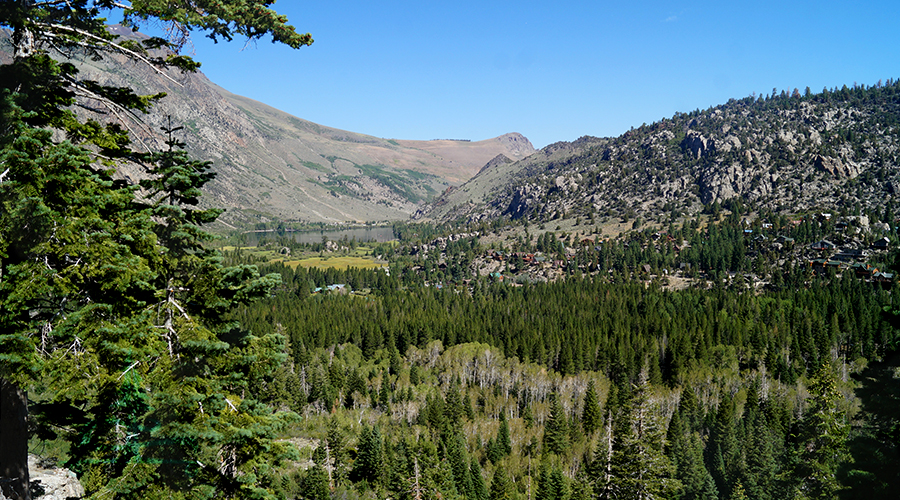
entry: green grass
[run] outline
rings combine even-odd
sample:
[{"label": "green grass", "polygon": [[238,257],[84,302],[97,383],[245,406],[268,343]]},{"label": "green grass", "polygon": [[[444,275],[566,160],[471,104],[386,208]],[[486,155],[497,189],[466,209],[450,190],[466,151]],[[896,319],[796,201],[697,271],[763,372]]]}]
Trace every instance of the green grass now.
[{"label": "green grass", "polygon": [[371,259],[357,256],[346,255],[348,256],[322,257],[313,257],[295,260],[284,260],[285,264],[293,268],[300,266],[307,268],[314,268],[323,269],[332,268],[341,270],[345,270],[350,268],[369,269],[375,269],[385,267],[385,264],[378,263]]},{"label": "green grass", "polygon": [[343,270],[353,267],[363,269],[373,269],[385,267],[387,264],[376,262],[370,255],[373,249],[367,246],[362,245],[357,247],[351,253],[332,255],[322,255],[318,253],[308,252],[302,255],[284,255],[275,250],[267,248],[249,247],[223,246],[222,251],[234,251],[240,249],[244,256],[250,257],[252,261],[272,263],[280,262],[287,266],[294,268],[298,266],[322,269],[333,268]]}]

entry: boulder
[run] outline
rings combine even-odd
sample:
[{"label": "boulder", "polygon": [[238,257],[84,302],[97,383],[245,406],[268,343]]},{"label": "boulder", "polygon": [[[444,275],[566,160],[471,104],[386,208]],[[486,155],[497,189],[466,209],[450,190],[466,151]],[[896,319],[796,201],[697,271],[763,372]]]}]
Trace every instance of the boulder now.
[{"label": "boulder", "polygon": [[53,464],[35,455],[29,455],[28,461],[31,484],[32,498],[44,500],[61,500],[78,499],[85,495],[84,489],[73,472],[65,468],[57,467]]}]

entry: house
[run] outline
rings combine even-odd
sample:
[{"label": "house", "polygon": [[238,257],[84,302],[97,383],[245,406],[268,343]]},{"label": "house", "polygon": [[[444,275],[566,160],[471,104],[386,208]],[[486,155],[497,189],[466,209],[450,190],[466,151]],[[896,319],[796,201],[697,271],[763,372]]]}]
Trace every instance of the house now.
[{"label": "house", "polygon": [[862,278],[872,277],[876,273],[878,272],[878,269],[871,265],[867,263],[858,263],[852,265],[851,269],[855,271],[856,276]]},{"label": "house", "polygon": [[346,284],[333,284],[325,287],[318,287],[314,289],[313,293],[320,293],[324,291],[337,293],[341,294],[348,293],[349,291]]},{"label": "house", "polygon": [[824,269],[828,261],[824,259],[816,259],[809,262],[810,267],[811,267],[815,270],[820,270]]},{"label": "house", "polygon": [[826,251],[827,250],[832,250],[836,248],[836,245],[832,242],[828,240],[823,239],[814,243],[810,245],[810,248],[814,250]]},{"label": "house", "polygon": [[782,235],[775,239],[775,243],[778,243],[784,245],[793,245],[795,241],[794,238],[787,237]]},{"label": "house", "polygon": [[889,248],[890,243],[890,239],[888,237],[884,237],[872,243],[872,247],[879,250],[885,250]]},{"label": "house", "polygon": [[873,281],[877,282],[881,284],[882,288],[887,289],[891,289],[894,279],[894,273],[877,272],[873,274]]}]

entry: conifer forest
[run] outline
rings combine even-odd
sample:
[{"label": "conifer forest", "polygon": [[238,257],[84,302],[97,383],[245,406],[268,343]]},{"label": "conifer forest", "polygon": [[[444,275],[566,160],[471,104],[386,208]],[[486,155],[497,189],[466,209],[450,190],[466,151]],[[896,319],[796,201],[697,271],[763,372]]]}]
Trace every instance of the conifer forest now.
[{"label": "conifer forest", "polygon": [[[154,152],[137,148],[127,127],[84,117],[83,107],[116,115],[150,113],[163,95],[144,95],[80,78],[77,69],[50,56],[55,50],[105,58],[113,54],[166,70],[195,71],[198,63],[179,53],[179,37],[121,41],[108,31],[100,9],[123,8],[114,1],[11,1],[0,4],[0,25],[10,31],[16,54],[0,68],[0,499],[40,499],[40,485],[29,480],[29,453],[75,473],[87,498],[117,499],[502,500],[675,500],[888,499],[900,492],[900,306],[893,298],[898,252],[878,242],[897,240],[892,207],[836,207],[833,214],[789,214],[735,198],[652,224],[635,221],[629,230],[610,236],[595,229],[569,234],[544,221],[502,219],[451,224],[397,223],[388,243],[301,244],[274,230],[255,247],[242,246],[240,234],[219,240],[210,232],[222,211],[202,203],[203,188],[215,177],[210,162],[187,154],[176,122],[164,127],[165,146]],[[178,34],[197,30],[219,40],[268,37],[295,49],[313,43],[261,0],[176,2],[135,0],[122,10],[126,26],[162,23]],[[359,245],[384,265],[369,269],[305,267],[277,256],[347,253]],[[870,263],[849,263],[820,258],[823,244],[854,232]],[[115,173],[124,162],[143,169],[139,181]]]}]

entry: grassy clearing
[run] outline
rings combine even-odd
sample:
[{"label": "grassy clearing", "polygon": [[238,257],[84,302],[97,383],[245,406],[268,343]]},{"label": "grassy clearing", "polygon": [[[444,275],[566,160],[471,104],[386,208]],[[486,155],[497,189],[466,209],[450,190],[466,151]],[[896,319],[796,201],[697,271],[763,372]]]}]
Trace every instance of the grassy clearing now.
[{"label": "grassy clearing", "polygon": [[345,270],[352,267],[362,269],[372,269],[384,267],[386,264],[376,262],[370,258],[355,256],[338,256],[336,257],[313,257],[297,260],[284,260],[285,264],[295,269],[298,265],[307,268],[315,268],[322,269],[333,268],[341,270]]},{"label": "grassy clearing", "polygon": [[226,246],[221,249],[228,252],[240,250],[243,255],[251,257],[254,261],[270,263],[280,262],[294,269],[298,266],[321,269],[333,268],[341,270],[345,270],[352,267],[362,269],[374,269],[387,266],[385,262],[376,261],[371,255],[373,248],[365,246],[359,246],[349,253],[331,254],[314,253],[310,252],[299,255],[285,255],[271,249],[254,247],[240,247]]}]

